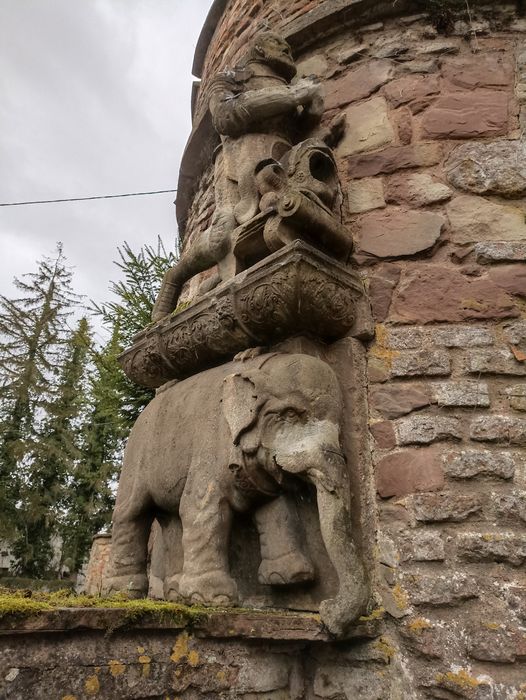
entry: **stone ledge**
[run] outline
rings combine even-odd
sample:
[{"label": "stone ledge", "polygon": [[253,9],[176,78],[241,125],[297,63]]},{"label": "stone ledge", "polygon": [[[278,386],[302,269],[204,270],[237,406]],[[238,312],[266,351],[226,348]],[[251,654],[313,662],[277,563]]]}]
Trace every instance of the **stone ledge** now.
[{"label": "stone ledge", "polygon": [[[198,613],[193,620],[165,616],[164,619],[152,613],[142,614],[139,620],[131,618],[129,608],[91,608],[60,608],[29,615],[22,618],[14,615],[5,615],[0,621],[0,636],[6,636],[79,631],[99,631],[110,632],[123,629],[130,630],[177,630],[190,629],[195,637],[203,638],[258,639],[280,641],[334,641],[335,637],[328,632],[317,614],[274,610],[229,610]],[[380,635],[384,629],[382,619],[360,621],[350,629],[344,638],[350,640],[371,639]]]}]

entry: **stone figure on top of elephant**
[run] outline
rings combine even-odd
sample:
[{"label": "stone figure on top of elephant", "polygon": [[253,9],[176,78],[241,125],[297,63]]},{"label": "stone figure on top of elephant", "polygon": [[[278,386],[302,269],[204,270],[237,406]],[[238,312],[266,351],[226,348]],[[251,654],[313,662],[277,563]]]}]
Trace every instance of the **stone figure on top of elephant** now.
[{"label": "stone figure on top of elephant", "polygon": [[229,571],[228,548],[233,511],[253,513],[260,540],[261,562],[259,582],[270,585],[288,585],[312,579],[315,573],[303,550],[301,527],[289,491],[296,478],[304,480],[315,486],[322,539],[340,582],[336,597],[321,602],[320,611],[323,621],[334,634],[341,634],[367,607],[367,589],[363,568],[350,531],[350,501],[349,482],[340,441],[342,399],[336,377],[327,363],[307,355],[267,354],[241,362],[232,362],[201,373],[162,390],[145,409],[134,426],[127,445],[114,514],[111,588],[140,596],[147,594],[146,562],[148,540],[153,519],[157,520],[172,542],[177,541],[178,551],[172,554],[172,569],[166,572],[165,597],[211,605],[231,605],[237,602],[237,587]]},{"label": "stone figure on top of elephant", "polygon": [[247,257],[242,245],[236,250],[236,240],[252,234],[254,227],[262,231],[270,211],[278,211],[278,221],[269,222],[265,233],[266,255],[285,244],[291,236],[290,223],[304,227],[310,222],[319,229],[318,237],[327,239],[340,257],[348,257],[350,240],[339,230],[340,210],[340,190],[335,160],[327,143],[341,136],[343,123],[340,119],[316,137],[303,141],[319,123],[324,110],[320,84],[311,77],[290,83],[297,72],[288,43],[278,35],[266,31],[257,35],[250,46],[241,67],[215,76],[209,88],[209,108],[213,125],[221,138],[221,146],[216,152],[214,178],[215,209],[210,227],[196,236],[182,254],[178,264],[167,271],[153,311],[152,320],[157,321],[174,310],[184,283],[193,276],[217,265],[217,272],[203,284],[200,293],[208,291],[246,267]]}]

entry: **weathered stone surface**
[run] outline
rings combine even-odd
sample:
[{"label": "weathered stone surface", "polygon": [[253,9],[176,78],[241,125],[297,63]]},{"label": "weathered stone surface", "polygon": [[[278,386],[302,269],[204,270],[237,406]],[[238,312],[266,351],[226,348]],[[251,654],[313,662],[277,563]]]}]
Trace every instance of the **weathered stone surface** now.
[{"label": "weathered stone surface", "polygon": [[505,325],[504,328],[504,336],[506,340],[515,345],[521,346],[524,341],[526,341],[526,320],[521,320]]},{"label": "weathered stone surface", "polygon": [[347,125],[344,135],[336,150],[337,155],[344,157],[377,149],[383,146],[389,145],[395,140],[395,131],[389,119],[387,104],[384,97],[376,97],[357,105],[352,105],[345,110]]},{"label": "weathered stone surface", "polygon": [[451,644],[451,637],[446,631],[438,626],[431,623],[428,619],[422,617],[418,617],[408,621],[403,625],[399,627],[399,632],[404,640],[404,646],[418,655],[424,657],[427,661],[430,659],[440,659],[444,656],[445,650],[450,648]]},{"label": "weathered stone surface", "polygon": [[427,444],[438,441],[449,440],[460,440],[463,435],[462,425],[459,418],[433,415],[413,415],[398,419],[395,423],[395,429],[398,445],[421,444]]},{"label": "weathered stone surface", "polygon": [[374,387],[371,391],[371,406],[386,418],[391,419],[405,415],[415,410],[430,405],[430,395],[429,388],[424,384],[406,386],[397,384],[390,385]]},{"label": "weathered stone surface", "polygon": [[526,265],[519,265],[505,265],[493,268],[489,272],[489,277],[496,285],[513,295],[522,297],[526,297]]},{"label": "weathered stone surface", "polygon": [[383,91],[390,103],[395,107],[412,101],[416,99],[421,99],[439,93],[440,89],[438,76],[426,76],[412,75],[406,76],[390,82],[386,85]]},{"label": "weathered stone surface", "polygon": [[447,206],[447,213],[452,227],[452,240],[457,243],[481,242],[491,240],[505,241],[522,240],[526,237],[526,226],[524,213],[518,208],[496,204],[479,197],[474,197],[467,195],[461,195],[450,202]]},{"label": "weathered stone surface", "polygon": [[451,365],[450,358],[447,352],[437,351],[422,350],[420,351],[409,351],[401,353],[392,357],[390,365],[390,373],[392,377],[438,376],[442,376],[449,375],[451,371]]},{"label": "weathered stone surface", "polygon": [[498,495],[493,496],[495,512],[499,520],[510,520],[517,521],[520,523],[526,523],[526,491],[516,491],[510,494]]},{"label": "weathered stone surface", "polygon": [[325,75],[328,68],[328,64],[327,60],[323,54],[317,54],[297,63],[297,73],[298,77],[305,77],[312,76],[321,77]]},{"label": "weathered stone surface", "polygon": [[474,89],[479,88],[506,89],[510,87],[513,81],[514,73],[514,68],[506,57],[499,53],[470,55],[445,60],[442,66],[442,74],[446,81],[456,88]]},{"label": "weathered stone surface", "polygon": [[437,265],[422,265],[417,269],[405,271],[394,295],[390,309],[390,319],[396,322],[407,323],[455,322],[468,320],[516,317],[519,313],[510,297],[487,278],[468,278],[458,270]]},{"label": "weathered stone surface", "polygon": [[347,170],[351,178],[358,178],[378,175],[383,173],[388,174],[404,169],[420,167],[428,167],[440,162],[442,151],[439,144],[427,143],[419,143],[402,146],[393,146],[376,153],[360,155],[347,159]]},{"label": "weathered stone surface", "polygon": [[336,663],[328,663],[316,670],[314,681],[314,692],[316,698],[344,698],[350,700],[354,698],[363,698],[363,700],[382,700],[391,696],[391,684],[390,679],[378,673],[372,675],[370,669],[357,666],[347,666]]},{"label": "weathered stone surface", "polygon": [[404,72],[415,74],[421,73],[426,74],[433,73],[438,71],[438,61],[434,57],[429,59],[418,59],[404,63],[400,68]]},{"label": "weathered stone surface", "polygon": [[385,212],[373,212],[364,216],[357,227],[356,234],[357,245],[360,251],[379,257],[402,257],[416,254],[432,247],[439,239],[445,220],[441,215],[429,212],[404,211],[391,209]]},{"label": "weathered stone surface", "polygon": [[479,593],[477,583],[473,577],[456,572],[450,574],[437,576],[409,575],[404,576],[404,582],[410,593],[412,603],[416,605],[430,605],[434,606],[459,604],[468,599],[478,597]]},{"label": "weathered stone surface", "polygon": [[494,136],[503,135],[508,131],[509,109],[508,105],[509,97],[505,92],[482,90],[475,90],[468,92],[458,92],[442,95],[426,112],[423,117],[422,126],[424,138],[452,139],[459,138],[478,138],[486,136]]},{"label": "weathered stone surface", "polygon": [[482,497],[477,495],[460,495],[454,492],[440,492],[442,493],[424,494],[418,494],[413,497],[413,507],[416,520],[426,522],[442,522],[446,521],[455,522],[461,522],[482,509],[483,503]]},{"label": "weathered stone surface", "polygon": [[459,326],[451,325],[449,326],[441,327],[430,329],[431,338],[434,344],[451,348],[462,347],[468,348],[492,345],[495,341],[491,330],[483,327],[465,326]]},{"label": "weathered stone surface", "polygon": [[435,490],[442,488],[444,483],[443,470],[439,454],[434,448],[422,448],[420,449],[406,450],[390,454],[381,459],[376,468],[376,478],[378,494],[385,499],[392,496],[400,496],[417,492]]},{"label": "weathered stone surface", "polygon": [[516,242],[500,241],[498,242],[480,242],[475,245],[475,254],[477,262],[484,263],[513,262],[519,262],[526,261],[526,242]]},{"label": "weathered stone surface", "polygon": [[405,145],[411,144],[414,135],[412,114],[408,107],[403,107],[392,113],[393,114],[400,144]]},{"label": "weathered stone surface", "polygon": [[365,178],[361,180],[354,180],[349,186],[347,190],[347,209],[350,214],[355,214],[365,212],[374,209],[382,208],[386,206],[383,183],[381,178]]},{"label": "weathered stone surface", "polygon": [[407,202],[409,204],[417,207],[424,206],[449,200],[452,195],[452,190],[442,183],[435,180],[429,175],[422,173],[417,173],[408,175],[399,175],[394,177],[389,180],[387,188],[387,201],[399,203]]},{"label": "weathered stone surface", "polygon": [[505,415],[489,415],[479,417],[473,420],[470,430],[470,436],[472,440],[494,442],[513,445],[526,445],[526,419]]},{"label": "weathered stone surface", "polygon": [[514,409],[522,411],[526,411],[526,384],[518,384],[508,388],[506,391],[507,396],[509,397],[510,405]]},{"label": "weathered stone surface", "polygon": [[423,531],[409,532],[403,533],[400,539],[400,556],[402,561],[443,561],[445,558],[445,550],[444,541],[438,532],[422,530]]},{"label": "weathered stone surface", "polygon": [[397,264],[385,263],[376,267],[375,271],[369,282],[369,287],[368,291],[371,304],[372,312],[374,318],[377,322],[381,322],[387,317],[393,293],[401,275],[401,269]]},{"label": "weathered stone surface", "polygon": [[506,197],[521,197],[526,191],[526,144],[522,141],[499,140],[487,143],[469,143],[461,145],[454,149],[445,165],[449,182],[459,189],[478,194],[495,194]]},{"label": "weathered stone surface", "polygon": [[474,623],[468,631],[468,653],[471,658],[481,661],[488,661],[498,663],[512,663],[519,659],[526,657],[526,635],[517,628],[511,628],[497,622],[491,623]]},{"label": "weathered stone surface", "polygon": [[441,38],[434,41],[423,43],[418,49],[418,53],[423,55],[457,54],[460,49],[460,41],[457,39]]},{"label": "weathered stone surface", "polygon": [[463,533],[458,535],[457,542],[458,554],[464,561],[473,562],[503,562],[519,567],[526,559],[526,537],[516,535],[512,533],[502,533],[488,532],[487,534],[475,533]]},{"label": "weathered stone surface", "polygon": [[326,109],[332,109],[370,96],[394,76],[394,66],[390,60],[373,60],[353,70],[334,80],[328,82],[325,87],[325,103]]},{"label": "weathered stone surface", "polygon": [[370,431],[379,447],[383,449],[388,449],[393,448],[396,444],[396,439],[392,422],[390,421],[379,421],[371,424],[369,427]]},{"label": "weathered stone surface", "polygon": [[482,382],[458,382],[453,382],[435,383],[431,385],[432,395],[435,401],[441,406],[489,407],[490,401],[488,385]]},{"label": "weathered stone surface", "polygon": [[491,374],[517,376],[526,376],[526,363],[518,361],[512,352],[506,348],[501,350],[481,350],[471,353],[466,357],[465,364],[466,372],[473,374]]},{"label": "weathered stone surface", "polygon": [[514,476],[516,463],[516,456],[512,453],[500,451],[495,452],[487,450],[464,450],[457,453],[451,453],[445,456],[444,463],[444,469],[447,476],[456,479],[469,479],[478,476],[482,476],[495,477],[503,479],[510,479]]},{"label": "weathered stone surface", "polygon": [[384,332],[386,333],[385,343],[389,348],[399,350],[422,348],[426,342],[427,336],[424,329],[420,327],[387,327]]}]

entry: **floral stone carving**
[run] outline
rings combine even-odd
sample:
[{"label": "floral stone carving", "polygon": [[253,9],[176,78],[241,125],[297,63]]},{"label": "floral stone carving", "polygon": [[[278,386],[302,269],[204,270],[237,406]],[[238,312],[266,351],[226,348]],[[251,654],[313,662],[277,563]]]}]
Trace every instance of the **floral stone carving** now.
[{"label": "floral stone carving", "polygon": [[181,379],[218,363],[249,347],[268,345],[298,334],[309,335],[324,341],[331,341],[343,337],[353,326],[357,305],[363,294],[362,283],[357,274],[347,266],[342,265],[305,243],[297,240],[207,294],[187,309],[168,317],[137,335],[134,344],[120,356],[121,365],[129,378],[142,385],[155,388],[170,380]]}]

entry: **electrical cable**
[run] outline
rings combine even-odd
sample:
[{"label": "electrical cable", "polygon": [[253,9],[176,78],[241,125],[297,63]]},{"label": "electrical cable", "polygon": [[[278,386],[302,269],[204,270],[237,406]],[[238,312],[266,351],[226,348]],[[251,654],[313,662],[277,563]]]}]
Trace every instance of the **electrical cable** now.
[{"label": "electrical cable", "polygon": [[93,200],[108,199],[126,197],[144,196],[168,193],[173,193],[177,192],[177,189],[167,189],[165,190],[117,194],[111,195],[105,195],[82,197],[57,199],[14,202],[0,203],[0,207],[15,206],[30,205],[54,203],[72,202]]}]

